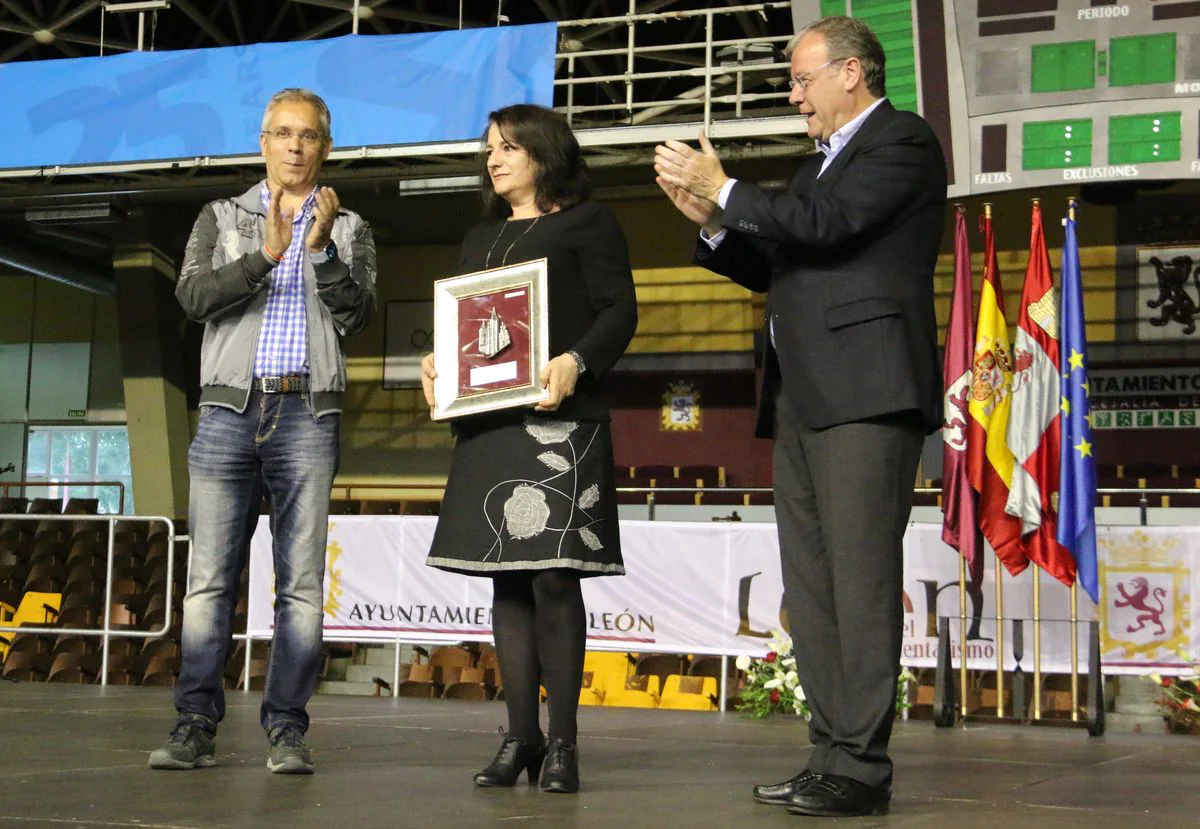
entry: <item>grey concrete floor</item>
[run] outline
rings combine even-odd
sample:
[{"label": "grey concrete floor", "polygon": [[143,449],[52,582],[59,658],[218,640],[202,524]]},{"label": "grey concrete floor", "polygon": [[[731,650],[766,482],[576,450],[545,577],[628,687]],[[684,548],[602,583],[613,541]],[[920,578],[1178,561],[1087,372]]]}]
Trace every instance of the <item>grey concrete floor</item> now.
[{"label": "grey concrete floor", "polygon": [[1122,734],[1090,739],[1083,730],[974,724],[940,731],[927,722],[899,723],[892,743],[897,779],[891,814],[885,818],[831,819],[800,818],[750,800],[750,785],[787,778],[804,764],[806,730],[789,720],[754,721],[735,714],[584,708],[580,714],[582,791],[576,796],[548,795],[522,784],[511,791],[473,788],[470,776],[490,760],[500,742],[496,729],[504,720],[504,704],[321,696],[312,701],[309,738],[318,768],[312,777],[273,776],[264,769],[266,741],[257,721],[259,694],[234,692],[217,740],[218,766],[184,773],[152,771],[146,767],[148,752],[162,742],[173,719],[170,689],[0,683],[0,826],[27,829],[74,827],[360,829],[379,827],[628,827],[632,829],[685,829],[809,826],[1095,829],[1162,824],[1195,826],[1200,814],[1200,737]]}]

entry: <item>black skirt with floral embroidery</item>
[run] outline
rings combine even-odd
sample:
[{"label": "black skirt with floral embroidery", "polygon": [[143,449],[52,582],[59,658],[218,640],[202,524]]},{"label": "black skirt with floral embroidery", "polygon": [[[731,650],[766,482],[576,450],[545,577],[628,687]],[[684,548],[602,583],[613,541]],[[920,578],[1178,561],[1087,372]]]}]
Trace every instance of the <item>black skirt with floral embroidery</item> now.
[{"label": "black skirt with floral embroidery", "polygon": [[456,425],[457,436],[447,486],[427,563],[438,568],[475,576],[506,570],[572,569],[585,576],[624,574],[618,525],[611,432],[609,422],[557,420],[526,414],[520,419],[505,417],[463,421]]}]

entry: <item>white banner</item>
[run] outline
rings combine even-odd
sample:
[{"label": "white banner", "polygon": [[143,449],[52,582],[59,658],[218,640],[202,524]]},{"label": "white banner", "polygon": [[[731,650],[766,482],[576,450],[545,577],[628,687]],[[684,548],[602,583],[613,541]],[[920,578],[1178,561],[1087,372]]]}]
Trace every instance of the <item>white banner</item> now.
[{"label": "white banner", "polygon": [[[775,524],[621,521],[622,544],[628,576],[583,579],[583,594],[588,611],[589,649],[704,654],[763,655],[771,628],[781,627],[782,589]],[[339,516],[330,521],[325,590],[325,631],[328,639],[422,642],[491,641],[491,580],[452,574],[424,565],[437,518],[413,516]],[[1099,531],[1102,601],[1098,609],[1079,592],[1078,655],[1086,666],[1087,620],[1100,619],[1105,673],[1182,672],[1200,659],[1200,626],[1191,596],[1200,594],[1200,532],[1192,527],[1101,527]],[[1002,633],[1005,670],[1020,666],[1032,672],[1035,635],[1040,637],[1043,671],[1070,671],[1071,592],[1043,574],[1039,583],[1040,631],[1033,626],[1033,567],[1017,578],[1002,577],[1002,614],[998,613],[993,568],[988,567],[982,591],[967,591],[966,647],[969,667],[994,670]],[[902,663],[916,668],[936,665],[938,616],[950,616],[956,666],[962,645],[958,555],[940,540],[941,525],[912,524],[905,537],[905,630]],[[273,575],[268,520],[264,517],[252,542],[248,632],[259,637],[271,636]],[[1020,630],[1019,653],[1014,654],[1014,623]]]}]

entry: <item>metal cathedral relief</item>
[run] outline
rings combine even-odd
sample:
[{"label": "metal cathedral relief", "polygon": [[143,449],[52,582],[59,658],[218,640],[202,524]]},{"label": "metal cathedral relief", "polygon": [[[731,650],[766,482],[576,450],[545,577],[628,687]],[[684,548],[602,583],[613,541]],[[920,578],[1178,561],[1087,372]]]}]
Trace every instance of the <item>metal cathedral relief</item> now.
[{"label": "metal cathedral relief", "polygon": [[511,337],[507,326],[493,307],[489,318],[483,321],[480,325],[477,339],[479,352],[484,356],[490,359],[495,357],[511,344]]}]

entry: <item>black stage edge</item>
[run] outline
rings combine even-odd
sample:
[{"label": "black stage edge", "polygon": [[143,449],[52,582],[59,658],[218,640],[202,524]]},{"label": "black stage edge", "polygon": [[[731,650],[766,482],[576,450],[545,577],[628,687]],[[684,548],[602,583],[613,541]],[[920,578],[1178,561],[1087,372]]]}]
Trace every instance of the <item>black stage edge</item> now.
[{"label": "black stage edge", "polygon": [[265,768],[266,740],[258,725],[259,693],[230,692],[229,712],[217,738],[218,766],[184,773],[148,770],[148,752],[163,741],[173,718],[170,689],[2,683],[0,687],[0,826],[24,829],[75,827],[158,829],[203,828],[372,829],[376,827],[609,827],[625,829],[756,829],[791,826],[916,827],[968,829],[1096,829],[1153,825],[1195,825],[1200,804],[1200,738],[1116,733],[1095,739],[1082,729],[1046,729],[973,723],[940,730],[927,721],[898,722],[893,747],[898,783],[889,817],[837,820],[798,817],[751,801],[751,784],[782,780],[800,769],[807,754],[804,724],[788,719],[752,720],[741,715],[586,707],[580,712],[582,792],[576,796],[543,794],[523,784],[514,789],[475,789],[470,777],[496,753],[504,704],[321,695],[312,702],[310,739],[318,769],[312,777],[273,776]]}]

